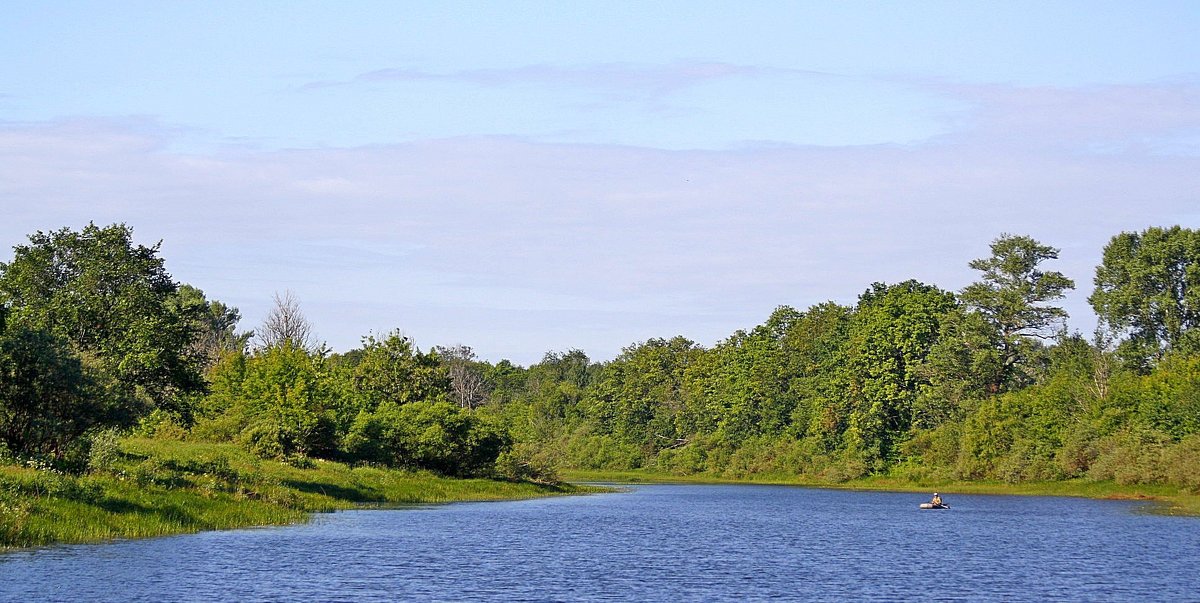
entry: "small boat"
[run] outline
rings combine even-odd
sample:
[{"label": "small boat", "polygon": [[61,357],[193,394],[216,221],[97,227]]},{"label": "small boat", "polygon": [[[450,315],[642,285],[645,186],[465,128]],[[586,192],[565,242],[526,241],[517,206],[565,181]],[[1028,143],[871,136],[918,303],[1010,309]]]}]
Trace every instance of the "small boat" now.
[{"label": "small boat", "polygon": [[923,510],[930,509],[949,509],[950,507],[945,504],[940,504],[936,505],[932,503],[923,503],[919,505],[919,508]]}]

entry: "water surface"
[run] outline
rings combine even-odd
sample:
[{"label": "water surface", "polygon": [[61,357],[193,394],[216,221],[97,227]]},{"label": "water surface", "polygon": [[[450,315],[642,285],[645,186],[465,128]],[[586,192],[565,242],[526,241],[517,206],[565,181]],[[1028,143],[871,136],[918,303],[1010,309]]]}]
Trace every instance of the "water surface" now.
[{"label": "water surface", "polygon": [[399,600],[594,601],[841,600],[1180,601],[1200,599],[1200,519],[1138,514],[1137,503],[1044,497],[947,496],[949,511],[918,511],[922,495],[741,485],[645,485],[620,493],[496,503],[467,503],[396,510],[361,510],[319,515],[308,525],[219,532],[96,545],[62,546],[0,555],[0,600],[9,601],[395,601]]}]

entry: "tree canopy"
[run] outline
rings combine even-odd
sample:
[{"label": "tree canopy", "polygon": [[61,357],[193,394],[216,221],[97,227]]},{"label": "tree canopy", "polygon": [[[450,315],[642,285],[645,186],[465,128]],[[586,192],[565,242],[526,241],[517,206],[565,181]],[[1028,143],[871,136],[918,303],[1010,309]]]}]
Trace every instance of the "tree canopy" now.
[{"label": "tree canopy", "polygon": [[1096,269],[1094,290],[1089,300],[1101,321],[1118,333],[1129,337],[1122,350],[1136,362],[1142,365],[1160,357],[1168,350],[1181,347],[1193,351],[1200,350],[1200,288],[1200,232],[1175,226],[1170,228],[1151,227],[1139,233],[1125,232],[1114,236],[1104,249],[1102,262]]},{"label": "tree canopy", "polygon": [[202,390],[204,385],[200,370],[203,358],[193,345],[202,317],[198,306],[175,303],[179,286],[166,271],[157,245],[147,246],[134,243],[132,229],[120,223],[101,228],[91,223],[78,232],[68,228],[30,235],[28,244],[14,246],[14,259],[0,265],[0,301],[10,309],[10,322],[66,341],[86,365],[96,370],[109,395],[119,397],[131,406],[170,406],[176,402],[178,394]]}]

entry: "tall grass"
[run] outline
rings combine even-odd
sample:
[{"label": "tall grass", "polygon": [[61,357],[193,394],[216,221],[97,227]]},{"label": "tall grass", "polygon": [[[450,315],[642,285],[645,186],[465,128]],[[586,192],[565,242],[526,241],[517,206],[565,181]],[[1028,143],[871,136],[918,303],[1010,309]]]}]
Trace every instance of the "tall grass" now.
[{"label": "tall grass", "polygon": [[116,453],[107,454],[88,475],[74,476],[20,466],[0,466],[0,547],[25,547],[56,543],[72,543],[153,536],[242,527],[289,524],[304,521],[311,512],[325,512],[367,504],[382,505],[514,499],[592,491],[597,489],[567,485],[548,486],[522,482],[450,479],[432,474],[353,466],[327,461],[311,461],[298,466],[255,458],[234,445],[143,439],[119,440]]}]

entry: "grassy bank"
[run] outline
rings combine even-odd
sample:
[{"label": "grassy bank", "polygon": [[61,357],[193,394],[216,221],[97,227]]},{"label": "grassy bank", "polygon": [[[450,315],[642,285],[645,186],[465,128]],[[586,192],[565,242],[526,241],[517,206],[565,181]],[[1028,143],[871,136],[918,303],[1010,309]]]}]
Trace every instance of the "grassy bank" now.
[{"label": "grassy bank", "polygon": [[1149,508],[1158,514],[1200,516],[1200,496],[1169,485],[1129,485],[1108,481],[1071,480],[1045,482],[1012,483],[987,481],[965,481],[951,480],[917,481],[885,476],[875,476],[834,483],[794,476],[770,475],[757,475],[733,478],[703,474],[679,475],[669,473],[637,470],[627,471],[606,471],[566,470],[561,472],[566,480],[573,482],[651,483],[737,483],[770,484],[839,489],[932,493],[936,491],[947,494],[982,494],[1005,495],[1062,496],[1104,499],[1143,500],[1154,503]]},{"label": "grassy bank", "polygon": [[516,499],[596,491],[590,487],[558,486],[477,479],[452,479],[429,474],[348,465],[325,461],[313,461],[297,466],[257,458],[232,445],[141,439],[123,440],[104,470],[77,477],[19,466],[0,466],[0,548],[144,537],[253,526],[280,525],[305,521],[309,514],[366,505],[391,505]]}]

